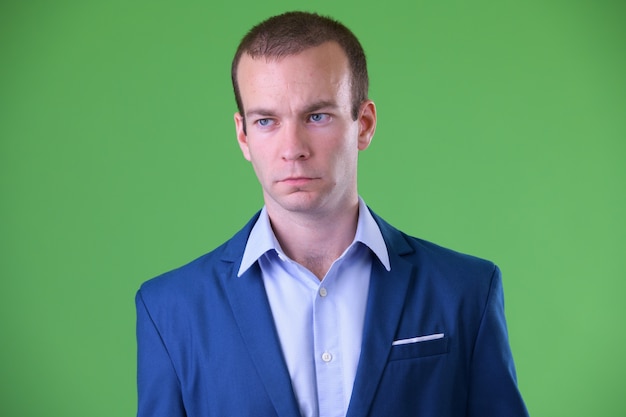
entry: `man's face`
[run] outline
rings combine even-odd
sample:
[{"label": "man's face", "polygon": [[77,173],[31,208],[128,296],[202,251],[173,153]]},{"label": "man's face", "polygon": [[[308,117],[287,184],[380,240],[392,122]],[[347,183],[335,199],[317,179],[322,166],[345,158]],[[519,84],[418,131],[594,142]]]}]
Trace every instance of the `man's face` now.
[{"label": "man's face", "polygon": [[329,42],[277,60],[253,59],[245,53],[238,66],[237,77],[245,115],[235,114],[235,119],[238,142],[245,158],[251,162],[262,187],[266,206],[270,214],[277,215],[298,212],[323,216],[355,206],[358,197],[356,181],[358,151],[367,148],[374,133],[376,122],[375,105],[369,100],[362,104],[356,121],[350,116],[352,108],[349,65],[345,54],[338,44]]}]

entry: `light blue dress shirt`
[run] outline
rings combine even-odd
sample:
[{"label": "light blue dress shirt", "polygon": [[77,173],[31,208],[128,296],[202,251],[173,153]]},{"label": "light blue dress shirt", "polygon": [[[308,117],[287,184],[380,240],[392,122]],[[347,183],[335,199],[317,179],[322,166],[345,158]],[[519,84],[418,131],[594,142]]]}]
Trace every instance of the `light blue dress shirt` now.
[{"label": "light blue dress shirt", "polygon": [[356,233],[353,242],[331,266],[322,282],[309,270],[287,257],[273,233],[267,211],[263,209],[249,236],[238,275],[242,275],[248,268],[258,261],[286,363],[302,417],[344,417],[347,412],[360,355],[363,328],[373,253],[388,271],[390,267],[388,252],[380,229],[363,201],[359,197],[359,213]]}]

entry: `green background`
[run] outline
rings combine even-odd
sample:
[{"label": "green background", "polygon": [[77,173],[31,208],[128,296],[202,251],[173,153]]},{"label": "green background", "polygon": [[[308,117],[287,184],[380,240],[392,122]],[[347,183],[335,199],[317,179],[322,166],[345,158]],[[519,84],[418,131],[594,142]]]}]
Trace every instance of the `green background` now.
[{"label": "green background", "polygon": [[360,37],[370,61],[371,95],[378,105],[379,126],[371,148],[361,154],[360,193],[374,210],[404,231],[458,250],[494,260],[503,269],[508,321],[520,386],[532,416],[626,416],[623,375],[626,371],[625,293],[626,261],[626,2],[601,0],[451,1],[298,2],[264,1],[4,1],[0,5],[0,416],[122,416],[135,414],[134,292],[143,281],[201,255],[230,237],[262,204],[260,190],[249,164],[241,157],[235,140],[229,66],[237,43],[247,29],[267,16],[291,9],[313,10],[339,18]]}]

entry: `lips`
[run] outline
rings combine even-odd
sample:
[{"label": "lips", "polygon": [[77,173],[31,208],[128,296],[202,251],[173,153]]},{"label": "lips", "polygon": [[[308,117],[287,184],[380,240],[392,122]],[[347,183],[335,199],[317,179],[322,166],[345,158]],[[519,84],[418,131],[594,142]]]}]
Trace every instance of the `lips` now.
[{"label": "lips", "polygon": [[289,177],[281,180],[278,182],[283,183],[289,185],[298,186],[307,184],[316,179],[317,178],[310,177],[298,176],[296,177]]}]

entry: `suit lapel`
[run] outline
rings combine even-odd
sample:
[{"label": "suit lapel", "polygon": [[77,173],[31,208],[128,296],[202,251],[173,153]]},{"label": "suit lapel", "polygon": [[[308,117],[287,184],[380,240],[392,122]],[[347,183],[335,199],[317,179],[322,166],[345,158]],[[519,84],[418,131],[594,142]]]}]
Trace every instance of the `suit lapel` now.
[{"label": "suit lapel", "polygon": [[263,282],[259,265],[255,264],[240,277],[236,276],[249,231],[256,218],[252,219],[248,226],[232,239],[225,251],[222,260],[229,264],[225,269],[226,273],[222,277],[227,296],[245,344],[259,376],[276,410],[278,416],[292,417],[300,414],[292,388],[290,377],[283,356]]},{"label": "suit lapel", "polygon": [[347,416],[352,417],[366,416],[370,408],[388,359],[392,344],[404,307],[408,287],[412,276],[415,272],[413,265],[402,259],[401,255],[410,253],[414,250],[408,245],[401,233],[374,215],[380,227],[388,249],[390,258],[391,270],[387,271],[377,259],[373,261],[363,336],[362,348]]}]

